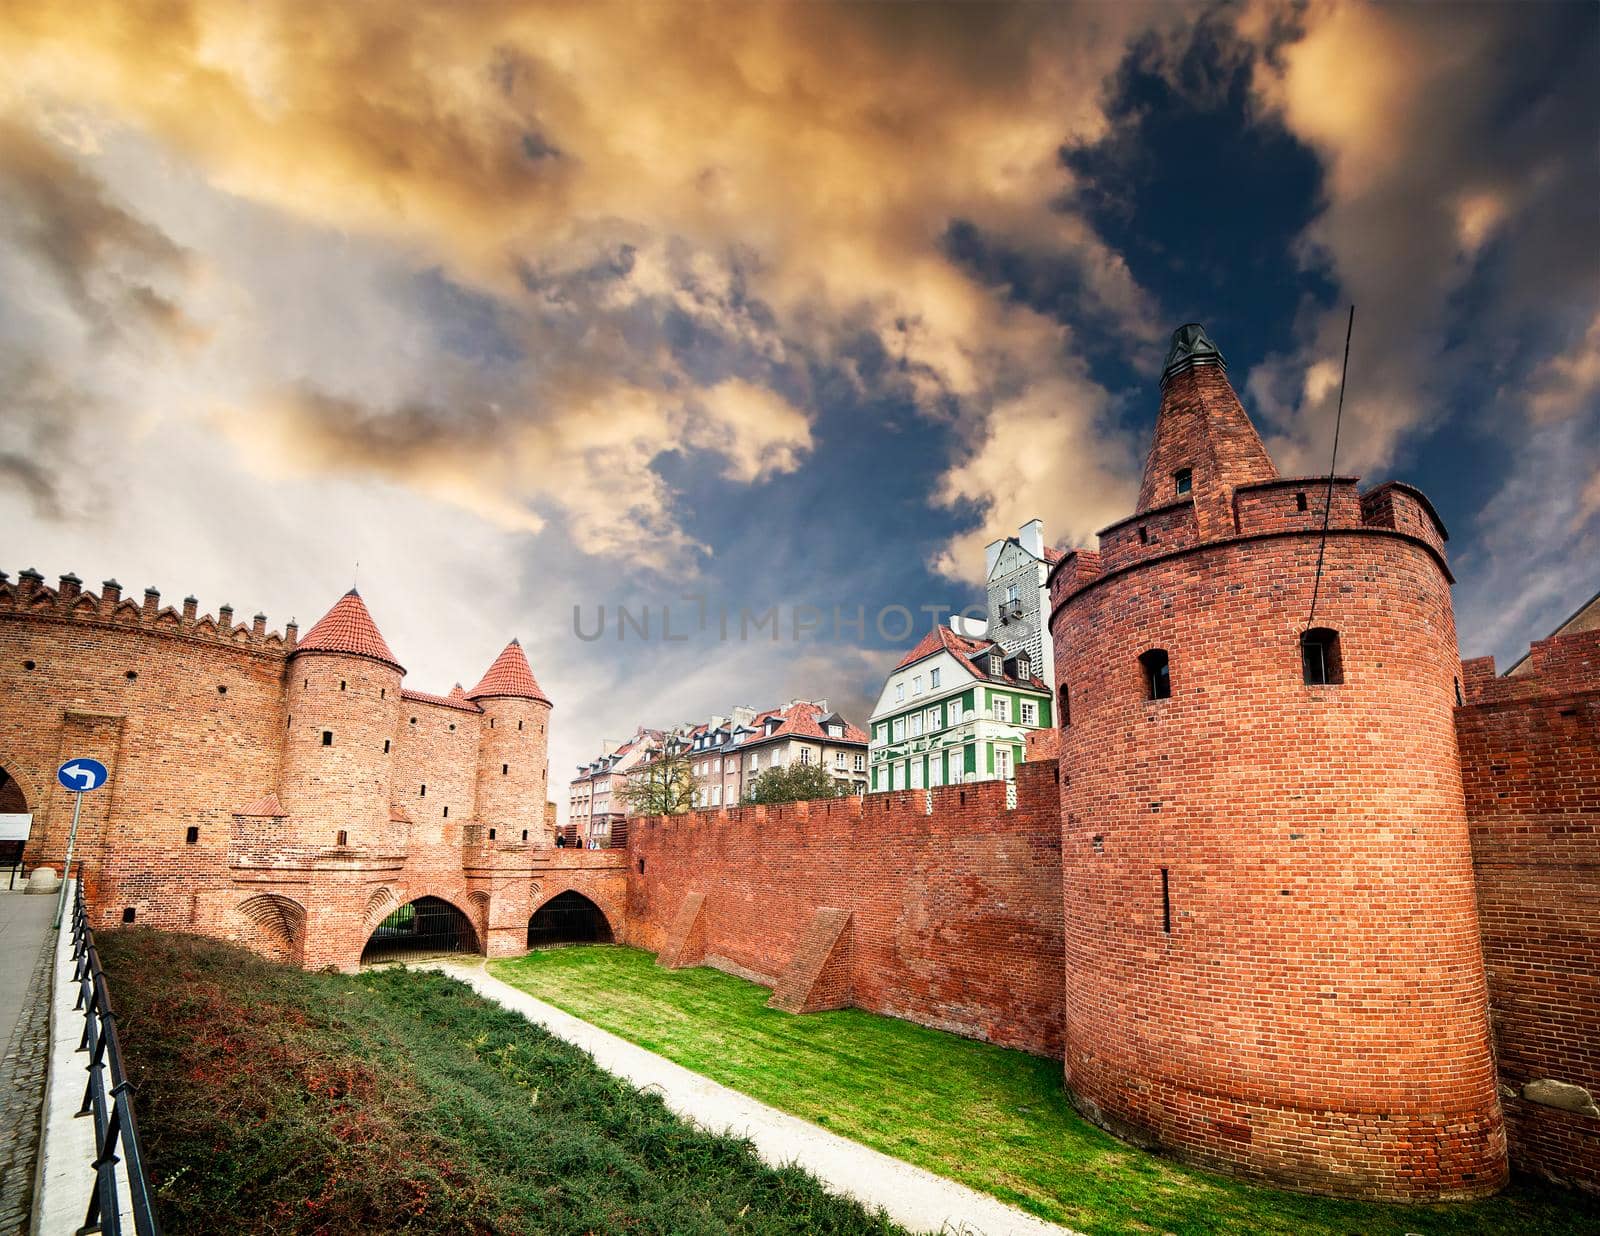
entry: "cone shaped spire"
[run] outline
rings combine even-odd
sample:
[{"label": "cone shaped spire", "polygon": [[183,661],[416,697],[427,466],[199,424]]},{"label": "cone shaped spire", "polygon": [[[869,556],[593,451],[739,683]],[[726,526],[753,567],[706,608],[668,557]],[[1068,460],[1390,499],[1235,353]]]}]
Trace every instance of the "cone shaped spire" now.
[{"label": "cone shaped spire", "polygon": [[1153,443],[1147,459],[1136,511],[1143,512],[1192,496],[1202,535],[1221,535],[1230,529],[1233,491],[1241,486],[1276,479],[1279,474],[1229,381],[1223,356],[1199,324],[1188,324],[1175,332],[1162,379],[1162,399]]},{"label": "cone shaped spire", "polygon": [[297,642],[294,655],[310,652],[336,653],[368,657],[385,663],[404,672],[386,643],[358,592],[353,587]]},{"label": "cone shaped spire", "polygon": [[528,698],[550,703],[535,679],[526,657],[517,640],[513,639],[497,658],[477,685],[465,697],[470,700],[497,696]]}]

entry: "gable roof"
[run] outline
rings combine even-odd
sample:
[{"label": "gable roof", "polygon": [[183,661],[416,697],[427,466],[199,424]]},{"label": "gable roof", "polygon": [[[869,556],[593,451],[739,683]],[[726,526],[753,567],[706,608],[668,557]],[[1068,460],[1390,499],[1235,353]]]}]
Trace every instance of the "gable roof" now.
[{"label": "gable roof", "polygon": [[310,652],[332,653],[361,656],[376,660],[404,672],[380,632],[356,589],[352,588],[297,642],[293,655]]},{"label": "gable roof", "polygon": [[[746,747],[789,738],[802,738],[865,745],[869,738],[859,727],[845,723],[843,735],[838,737],[826,734],[821,723],[838,714],[826,713],[813,703],[797,703],[782,709],[772,709],[759,714],[749,725],[755,732],[736,745]],[[779,723],[768,731],[768,720],[775,720]]]},{"label": "gable roof", "polygon": [[471,692],[466,693],[466,699],[473,700],[489,697],[509,697],[533,699],[547,704],[551,702],[536,682],[526,657],[517,639],[513,639],[500,654]]},{"label": "gable roof", "polygon": [[928,633],[895,667],[894,673],[940,651],[949,652],[973,677],[982,680],[996,680],[1032,688],[1048,694],[1049,688],[1034,675],[1022,679],[1009,671],[996,675],[979,666],[978,661],[999,649],[1008,661],[1016,654],[1006,654],[999,644],[992,640],[964,637],[941,625]]}]

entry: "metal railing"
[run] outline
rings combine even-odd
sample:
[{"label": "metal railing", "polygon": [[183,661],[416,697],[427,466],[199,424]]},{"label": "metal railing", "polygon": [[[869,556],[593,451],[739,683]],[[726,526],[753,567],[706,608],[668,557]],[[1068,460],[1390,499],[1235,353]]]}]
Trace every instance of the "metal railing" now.
[{"label": "metal railing", "polygon": [[75,889],[72,922],[73,955],[79,994],[75,1008],[85,1013],[85,1029],[78,1050],[89,1052],[88,1081],[79,1115],[93,1115],[96,1153],[93,1164],[97,1178],[80,1233],[101,1233],[118,1236],[124,1231],[121,1195],[127,1196],[135,1236],[161,1236],[153,1211],[133,1109],[132,1087],[125,1074],[113,1006],[90,928],[81,883]]}]

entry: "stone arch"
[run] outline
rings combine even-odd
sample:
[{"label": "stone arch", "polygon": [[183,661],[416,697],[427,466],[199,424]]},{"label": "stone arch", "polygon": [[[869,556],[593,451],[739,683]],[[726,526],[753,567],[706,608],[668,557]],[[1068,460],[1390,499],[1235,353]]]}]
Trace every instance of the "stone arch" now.
[{"label": "stone arch", "polygon": [[254,950],[274,960],[299,965],[304,952],[306,911],[300,903],[284,895],[263,893],[248,898],[236,907],[236,913],[242,920],[246,943]]},{"label": "stone arch", "polygon": [[530,916],[528,924],[527,947],[531,948],[566,943],[614,943],[616,934],[603,907],[583,892],[570,887],[542,901]]},{"label": "stone arch", "polygon": [[373,891],[367,901],[363,915],[363,937],[370,934],[374,927],[395,908],[399,905],[399,899],[391,888],[384,886]]},{"label": "stone arch", "polygon": [[361,952],[362,963],[455,953],[484,954],[484,934],[456,899],[422,891],[391,907],[381,919],[368,930]]}]

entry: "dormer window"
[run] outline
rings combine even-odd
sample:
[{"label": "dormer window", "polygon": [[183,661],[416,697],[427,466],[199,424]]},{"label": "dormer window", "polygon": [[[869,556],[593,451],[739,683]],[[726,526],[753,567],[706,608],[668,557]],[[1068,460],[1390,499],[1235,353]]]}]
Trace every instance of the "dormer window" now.
[{"label": "dormer window", "polygon": [[1017,658],[1017,677],[1023,679],[1030,677],[1030,662],[1029,657],[1025,654],[1019,654]]},{"label": "dormer window", "polygon": [[998,651],[991,655],[990,660],[990,674],[997,677],[1004,677],[1004,654]]},{"label": "dormer window", "polygon": [[1176,494],[1182,496],[1192,492],[1192,469],[1184,468],[1176,471],[1173,476]]}]

